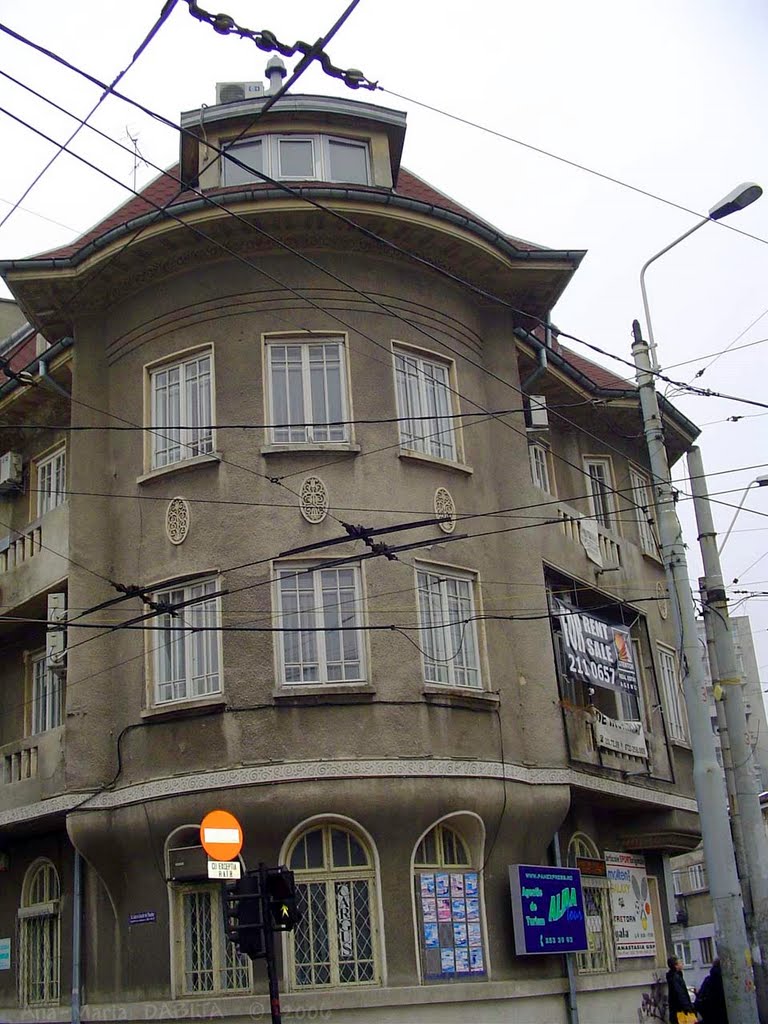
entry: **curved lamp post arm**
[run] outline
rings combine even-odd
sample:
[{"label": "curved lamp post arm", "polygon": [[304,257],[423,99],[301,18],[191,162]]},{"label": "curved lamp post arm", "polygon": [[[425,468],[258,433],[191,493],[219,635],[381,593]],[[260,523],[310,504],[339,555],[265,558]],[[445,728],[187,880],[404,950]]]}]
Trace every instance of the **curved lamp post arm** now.
[{"label": "curved lamp post arm", "polygon": [[768,485],[768,476],[760,476],[751,481],[744,490],[731,522],[721,542],[718,547],[718,556],[722,553],[724,547],[731,533],[736,520],[744,505],[748,493],[754,485],[761,487]]}]

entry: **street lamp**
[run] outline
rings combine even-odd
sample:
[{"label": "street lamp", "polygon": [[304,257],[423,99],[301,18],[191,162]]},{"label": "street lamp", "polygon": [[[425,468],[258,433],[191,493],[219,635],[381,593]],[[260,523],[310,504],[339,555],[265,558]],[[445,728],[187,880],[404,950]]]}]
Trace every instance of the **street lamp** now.
[{"label": "street lamp", "polygon": [[762,195],[762,187],[754,183],[746,182],[739,185],[710,209],[708,216],[703,218],[692,227],[649,259],[642,267],[640,275],[640,284],[645,318],[648,331],[649,349],[652,369],[656,371],[660,369],[656,354],[656,347],[645,285],[645,275],[648,268],[656,260],[710,221],[717,221],[752,204]]},{"label": "street lamp", "polygon": [[745,488],[730,524],[722,541],[718,547],[718,555],[721,554],[724,547],[730,535],[737,517],[742,509],[749,491],[754,485],[761,487],[768,486],[768,475],[764,475],[757,477],[752,481]]},{"label": "street lamp", "polygon": [[[757,1024],[757,1009],[745,922],[727,807],[724,803],[709,714],[706,679],[700,657],[694,607],[690,589],[685,546],[675,507],[654,374],[659,369],[644,279],[648,266],[710,220],[719,220],[753,202],[763,193],[759,186],[749,183],[739,186],[711,209],[710,214],[647,261],[641,269],[640,284],[651,349],[642,336],[638,321],[633,322],[634,342],[632,348],[645,436],[653,478],[662,557],[680,631],[683,663],[686,667],[683,689],[690,730],[694,786],[698,805],[711,894],[717,918],[724,985],[731,1019],[742,1024]],[[737,725],[730,720],[740,709],[743,724],[746,720],[739,686],[728,686],[729,731]],[[692,472],[694,489],[698,483],[706,496],[703,474]],[[711,608],[718,604],[719,592],[707,590]],[[726,651],[724,661],[733,664],[732,638],[729,633],[731,659]],[[756,809],[763,829],[758,800]],[[707,531],[698,524],[703,539]],[[745,723],[741,733],[746,737]]]}]

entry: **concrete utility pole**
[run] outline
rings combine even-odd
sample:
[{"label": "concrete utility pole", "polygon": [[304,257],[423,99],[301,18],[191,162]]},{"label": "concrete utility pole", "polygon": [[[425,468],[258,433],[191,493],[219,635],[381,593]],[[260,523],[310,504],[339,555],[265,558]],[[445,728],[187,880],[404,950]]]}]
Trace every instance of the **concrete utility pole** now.
[{"label": "concrete utility pole", "polygon": [[750,937],[752,941],[755,976],[761,1023],[768,1022],[768,892],[768,841],[761,811],[757,767],[748,734],[741,675],[739,671],[725,589],[723,582],[714,526],[700,450],[694,446],[687,456],[703,563],[706,598],[703,611],[714,639],[716,659],[711,671],[715,699],[723,701],[732,761],[735,810],[740,826],[746,873],[741,873],[751,892]]},{"label": "concrete utility pole", "polygon": [[639,323],[634,321],[632,355],[635,363],[644,429],[652,474],[662,555],[670,591],[679,614],[685,699],[693,758],[693,777],[699,812],[710,891],[715,912],[717,940],[729,1018],[735,1024],[758,1024],[754,979],[720,768],[716,760],[715,743],[711,728],[707,689],[701,659],[683,539],[676,513],[661,419],[647,345],[642,337]]}]

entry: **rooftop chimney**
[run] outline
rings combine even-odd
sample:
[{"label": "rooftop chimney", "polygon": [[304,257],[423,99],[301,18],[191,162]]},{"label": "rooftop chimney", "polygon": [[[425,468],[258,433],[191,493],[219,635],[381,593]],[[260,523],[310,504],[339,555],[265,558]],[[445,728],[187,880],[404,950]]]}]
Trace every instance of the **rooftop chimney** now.
[{"label": "rooftop chimney", "polygon": [[278,92],[282,85],[282,80],[286,77],[287,73],[285,66],[281,58],[275,55],[271,57],[266,66],[266,76],[269,82],[268,94],[273,95]]}]

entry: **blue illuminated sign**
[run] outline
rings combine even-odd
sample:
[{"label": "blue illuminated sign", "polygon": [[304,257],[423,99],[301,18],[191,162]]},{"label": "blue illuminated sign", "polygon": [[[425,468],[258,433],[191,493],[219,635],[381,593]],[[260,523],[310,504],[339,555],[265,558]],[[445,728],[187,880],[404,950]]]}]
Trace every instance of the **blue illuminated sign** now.
[{"label": "blue illuminated sign", "polygon": [[516,952],[520,955],[579,952],[588,950],[585,916],[580,871],[572,868],[516,864],[509,867],[510,887],[514,925]]}]

